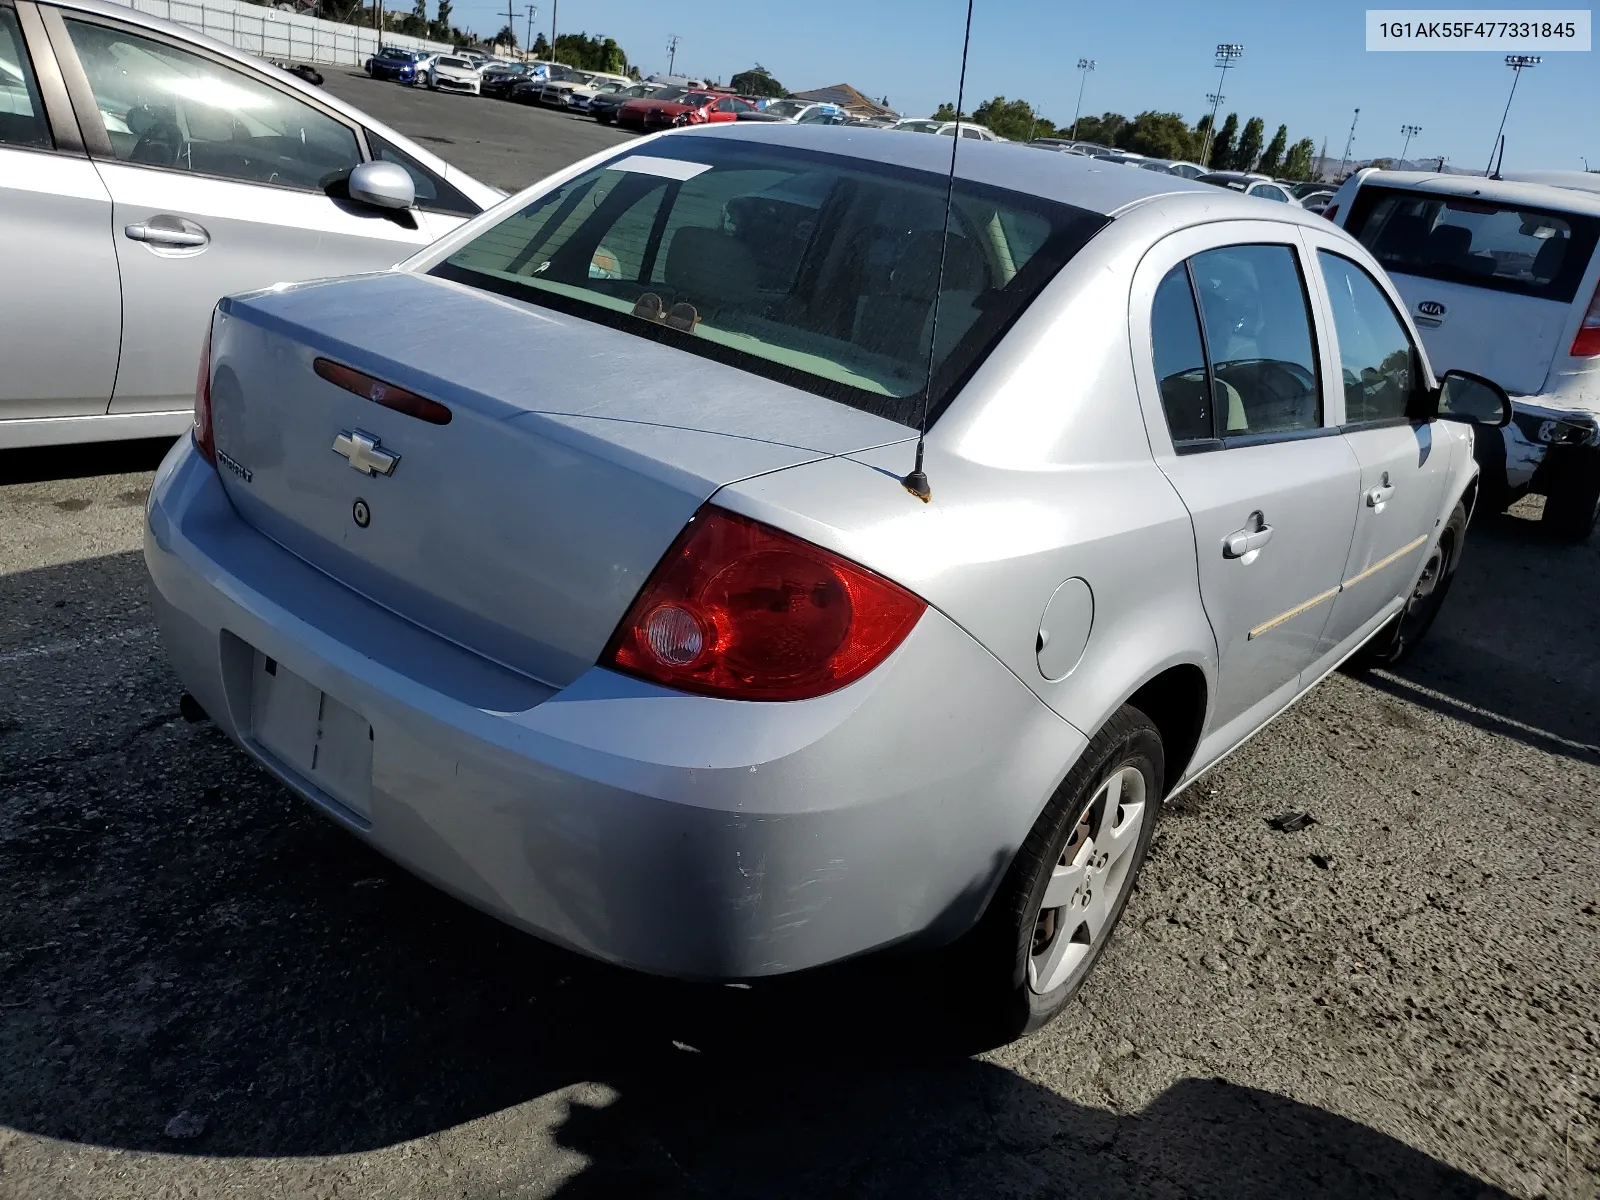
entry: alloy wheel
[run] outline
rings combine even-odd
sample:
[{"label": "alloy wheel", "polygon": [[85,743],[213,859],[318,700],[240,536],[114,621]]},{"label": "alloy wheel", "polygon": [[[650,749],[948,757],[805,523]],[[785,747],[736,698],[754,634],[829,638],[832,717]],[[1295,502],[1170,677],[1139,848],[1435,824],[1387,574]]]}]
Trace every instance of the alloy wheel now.
[{"label": "alloy wheel", "polygon": [[1145,776],[1136,766],[1124,766],[1115,771],[1098,789],[1081,814],[1052,871],[1034,929],[1028,969],[1028,986],[1034,994],[1045,995],[1062,986],[1107,935],[1125,890],[1148,809]]}]

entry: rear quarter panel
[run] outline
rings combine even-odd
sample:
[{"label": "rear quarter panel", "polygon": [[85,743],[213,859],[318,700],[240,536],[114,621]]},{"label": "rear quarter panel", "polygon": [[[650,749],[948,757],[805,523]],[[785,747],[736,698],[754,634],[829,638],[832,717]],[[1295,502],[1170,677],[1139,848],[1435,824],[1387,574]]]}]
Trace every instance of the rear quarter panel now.
[{"label": "rear quarter panel", "polygon": [[[889,576],[921,595],[971,635],[1062,717],[1090,736],[1144,683],[1167,667],[1188,663],[1214,681],[1217,647],[1200,604],[1193,532],[1187,511],[1152,459],[1133,376],[1127,324],[1129,283],[1139,252],[1111,226],[1095,238],[1022,317],[928,435],[925,466],[933,490],[930,504],[917,501],[898,481],[913,465],[914,445],[908,442],[745,481],[720,490],[714,502],[795,532]],[[1045,679],[1038,658],[1041,617],[1060,584],[1075,577],[1088,582],[1094,613],[1081,658],[1064,678]]]}]

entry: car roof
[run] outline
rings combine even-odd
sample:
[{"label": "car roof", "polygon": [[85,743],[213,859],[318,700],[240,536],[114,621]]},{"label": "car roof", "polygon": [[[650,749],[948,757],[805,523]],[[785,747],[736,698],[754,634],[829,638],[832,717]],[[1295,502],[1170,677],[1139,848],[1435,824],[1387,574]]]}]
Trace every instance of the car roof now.
[{"label": "car roof", "polygon": [[[1252,198],[1162,172],[1123,169],[1123,165],[1076,155],[1032,153],[1025,144],[964,139],[955,158],[957,178],[1003,187],[1113,217],[1160,197],[1191,197],[1218,219],[1274,219],[1324,228],[1328,222],[1300,208]],[[943,175],[949,173],[952,157],[949,143],[932,137],[884,138],[875,130],[844,126],[823,127],[774,123],[740,123],[677,130],[660,136],[679,138],[735,138],[832,154]]]},{"label": "car roof", "polygon": [[1361,173],[1359,186],[1391,186],[1448,196],[1476,196],[1488,201],[1562,211],[1591,216],[1600,216],[1600,193],[1544,182],[1487,178],[1469,175],[1447,175],[1424,172],[1398,172],[1378,170]]},{"label": "car roof", "polygon": [[60,8],[96,14],[135,26],[148,28],[204,47],[210,52],[271,76],[276,84],[285,90],[303,94],[319,104],[339,112],[404,149],[405,153],[450,182],[487,210],[504,197],[504,192],[485,184],[439,158],[411,139],[378,121],[362,110],[270,63],[187,27],[108,0],[49,0]]}]

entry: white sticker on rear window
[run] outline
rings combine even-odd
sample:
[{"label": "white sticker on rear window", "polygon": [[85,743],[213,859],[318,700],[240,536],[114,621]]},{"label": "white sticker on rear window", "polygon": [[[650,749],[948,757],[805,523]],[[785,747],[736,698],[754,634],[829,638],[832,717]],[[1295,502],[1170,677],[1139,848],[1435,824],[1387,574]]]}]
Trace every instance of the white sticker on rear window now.
[{"label": "white sticker on rear window", "polygon": [[687,181],[710,169],[712,165],[643,155],[634,155],[605,165],[604,169],[645,174],[681,181]]}]

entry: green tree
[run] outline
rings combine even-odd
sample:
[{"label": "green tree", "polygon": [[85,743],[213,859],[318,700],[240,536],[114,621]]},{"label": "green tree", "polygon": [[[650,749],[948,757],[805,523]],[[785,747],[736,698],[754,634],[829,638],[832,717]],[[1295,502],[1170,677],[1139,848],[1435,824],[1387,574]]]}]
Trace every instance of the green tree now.
[{"label": "green tree", "polygon": [[1212,119],[1210,114],[1204,114],[1194,126],[1192,141],[1194,154],[1197,160],[1199,155],[1204,151],[1207,137],[1212,128]]},{"label": "green tree", "polygon": [[547,58],[583,70],[620,74],[625,73],[628,63],[627,57],[615,40],[603,35],[590,36],[583,32],[559,34]]},{"label": "green tree", "polygon": [[1214,170],[1230,169],[1235,149],[1234,142],[1238,127],[1237,114],[1229,113],[1213,140],[1209,160],[1205,165]]},{"label": "green tree", "polygon": [[1177,113],[1147,111],[1137,115],[1128,126],[1119,144],[1132,151],[1152,157],[1171,159],[1189,159],[1196,151],[1193,144],[1193,136],[1184,118]]},{"label": "green tree", "polygon": [[1309,180],[1314,178],[1312,162],[1315,151],[1315,145],[1309,137],[1295,143],[1288,151],[1283,168],[1283,177],[1296,180]]},{"label": "green tree", "polygon": [[940,121],[951,121],[962,119],[962,114],[959,114],[953,104],[947,102],[940,105],[932,115],[932,119]]},{"label": "green tree", "polygon": [[498,45],[515,50],[519,43],[515,32],[511,25],[507,23],[499,32],[494,35],[493,42]]},{"label": "green tree", "polygon": [[1029,103],[1023,100],[1008,100],[1001,95],[979,105],[972,114],[972,121],[1009,140],[1026,142],[1037,136],[1053,136],[1054,125],[1039,116]]},{"label": "green tree", "polygon": [[434,39],[442,41],[452,41],[452,28],[450,24],[450,19],[452,12],[452,0],[438,0],[437,15],[434,21],[430,23],[430,34]]},{"label": "green tree", "polygon": [[1080,118],[1077,124],[1076,138],[1107,146],[1119,145],[1118,137],[1129,124],[1127,118],[1117,113],[1107,112],[1097,117],[1092,115]]},{"label": "green tree", "polygon": [[1263,174],[1274,176],[1281,174],[1287,138],[1287,126],[1280,124],[1268,146],[1256,165],[1256,169]]},{"label": "green tree", "polygon": [[530,50],[532,57],[541,60],[549,60],[551,55],[551,48],[549,43],[542,32],[536,35]]},{"label": "green tree", "polygon": [[764,68],[758,63],[753,68],[733,75],[730,80],[730,88],[741,95],[774,98],[788,97],[789,91]]},{"label": "green tree", "polygon": [[1250,171],[1254,169],[1257,160],[1261,155],[1264,138],[1264,121],[1258,117],[1252,117],[1246,123],[1232,157],[1233,170]]}]

